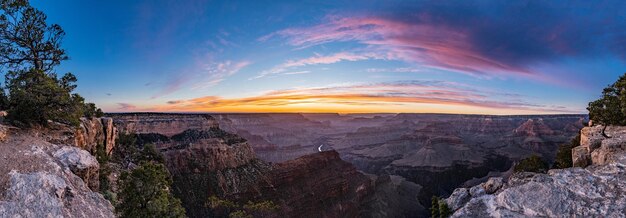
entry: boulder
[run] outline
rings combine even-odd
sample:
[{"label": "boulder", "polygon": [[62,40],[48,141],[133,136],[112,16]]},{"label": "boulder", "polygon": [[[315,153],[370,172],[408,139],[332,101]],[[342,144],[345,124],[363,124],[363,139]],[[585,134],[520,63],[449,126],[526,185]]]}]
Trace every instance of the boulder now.
[{"label": "boulder", "polygon": [[489,178],[487,182],[483,184],[483,187],[486,193],[488,194],[492,194],[499,190],[502,187],[503,183],[503,179],[500,177],[491,177],[493,178]]},{"label": "boulder", "polygon": [[79,148],[70,146],[63,146],[52,154],[54,158],[61,163],[62,167],[69,169],[72,172],[79,177],[83,179],[84,183],[93,190],[96,191],[99,189],[99,173],[98,175],[99,166],[98,162],[95,157],[88,152]]},{"label": "boulder", "polygon": [[91,191],[79,183],[73,184],[67,180],[60,176],[52,173],[40,172],[24,174],[13,171],[9,174],[10,178],[10,185],[4,194],[5,198],[0,203],[0,216],[5,217],[115,217],[111,204],[99,194]]},{"label": "boulder", "polygon": [[576,167],[584,167],[588,166],[591,163],[590,156],[588,149],[588,147],[579,146],[572,149],[572,156],[573,166]]},{"label": "boulder", "polygon": [[454,211],[460,208],[466,204],[472,197],[470,194],[470,190],[466,188],[457,188],[450,196],[450,197],[446,199],[446,202],[451,210]]}]

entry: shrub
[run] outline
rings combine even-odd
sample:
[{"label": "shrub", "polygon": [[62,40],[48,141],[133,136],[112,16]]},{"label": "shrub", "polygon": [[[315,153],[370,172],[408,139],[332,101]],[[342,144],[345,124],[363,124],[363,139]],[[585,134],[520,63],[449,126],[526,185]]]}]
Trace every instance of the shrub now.
[{"label": "shrub", "polygon": [[148,162],[144,162],[137,168],[129,172],[122,173],[120,180],[120,191],[118,195],[119,204],[117,204],[116,211],[121,217],[185,217],[185,211],[181,204],[180,200],[174,197],[170,191],[172,181],[167,170],[164,165],[158,163]]},{"label": "shrub", "polygon": [[[72,94],[74,80],[65,81],[68,83],[62,83],[56,78],[46,74],[40,70],[31,69],[27,71],[21,71],[17,72],[13,71],[8,73],[5,80],[7,88],[9,92],[9,119],[16,121],[20,124],[30,125],[35,124],[46,125],[48,120],[74,125],[79,125],[79,118],[83,115],[82,110],[84,99],[78,94]],[[72,77],[67,75],[63,77]]]},{"label": "shrub", "polygon": [[533,155],[529,157],[521,160],[514,168],[514,172],[529,172],[544,173],[546,172],[548,168],[548,164],[544,161],[543,162],[542,158],[536,155]]},{"label": "shrub", "polygon": [[281,207],[277,205],[272,201],[267,200],[255,202],[249,201],[243,206],[234,202],[227,200],[221,199],[216,196],[211,196],[205,204],[206,207],[211,208],[214,216],[220,217],[228,215],[228,217],[272,217]]},{"label": "shrub", "polygon": [[573,162],[572,161],[572,149],[580,145],[580,140],[581,134],[579,133],[576,137],[571,140],[571,142],[560,145],[557,152],[555,159],[555,161],[552,167],[554,169],[559,169],[568,168],[572,167]]}]

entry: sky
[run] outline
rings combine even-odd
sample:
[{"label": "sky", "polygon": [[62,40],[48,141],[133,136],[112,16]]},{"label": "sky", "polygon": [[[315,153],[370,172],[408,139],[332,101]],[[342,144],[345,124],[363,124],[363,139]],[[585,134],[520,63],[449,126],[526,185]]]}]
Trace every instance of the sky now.
[{"label": "sky", "polygon": [[78,76],[78,93],[108,112],[149,111],[189,112],[264,112],[413,113],[514,114],[553,114],[586,113],[587,103],[599,97],[601,90],[626,72],[626,1],[503,1],[282,1],[278,0],[232,1],[139,1],[32,0],[31,4],[48,15],[48,23],[60,24],[67,34],[62,44],[71,58],[56,69],[58,73],[71,72]]}]

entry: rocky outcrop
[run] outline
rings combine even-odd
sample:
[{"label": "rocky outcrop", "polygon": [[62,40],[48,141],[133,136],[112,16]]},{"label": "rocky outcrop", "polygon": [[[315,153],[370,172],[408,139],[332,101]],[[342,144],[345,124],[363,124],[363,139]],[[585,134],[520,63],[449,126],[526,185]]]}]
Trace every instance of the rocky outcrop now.
[{"label": "rocky outcrop", "polygon": [[614,158],[614,154],[618,153],[621,151],[626,151],[626,127],[622,126],[594,126],[592,127],[586,127],[581,130],[581,141],[580,146],[573,149],[572,152],[572,157],[574,166],[584,167],[592,164],[599,165],[605,164],[609,162]]},{"label": "rocky outcrop", "polygon": [[95,191],[99,190],[99,164],[95,157],[91,155],[86,151],[76,147],[65,146],[52,153],[53,157],[58,160],[62,167],[68,169],[83,180],[86,185]]},{"label": "rocky outcrop", "polygon": [[207,114],[180,114],[158,113],[121,113],[117,114],[110,114],[114,121],[115,125],[119,130],[120,132],[137,134],[158,133],[167,137],[170,137],[189,129],[206,130],[219,127],[218,122],[211,116]]},{"label": "rocky outcrop", "polygon": [[613,217],[626,217],[626,152],[622,147],[625,143],[622,137],[626,136],[626,127],[607,127],[602,134],[603,126],[595,126],[582,129],[581,146],[573,149],[574,164],[579,165],[592,164],[585,168],[576,167],[565,169],[550,170],[547,174],[525,173],[516,173],[505,182],[503,178],[491,178],[488,182],[469,188],[456,189],[452,195],[446,200],[450,208],[455,211],[452,217]]},{"label": "rocky outcrop", "polygon": [[58,123],[49,123],[47,129],[36,130],[36,134],[40,134],[49,142],[55,144],[70,145],[75,146],[88,151],[92,154],[96,154],[98,146],[104,146],[106,152],[110,154],[115,145],[115,143],[117,136],[117,128],[114,126],[113,119],[108,117],[96,118],[84,118],[80,118],[80,124],[78,127],[74,127]]},{"label": "rocky outcrop", "polygon": [[5,141],[0,143],[0,184],[0,188],[3,192],[0,196],[0,217],[115,217],[114,209],[111,204],[98,193],[91,190],[88,185],[89,178],[84,181],[79,175],[89,177],[92,171],[97,169],[97,164],[94,157],[87,152],[76,147],[55,145],[46,142],[38,137],[32,137],[25,133],[10,134]]}]

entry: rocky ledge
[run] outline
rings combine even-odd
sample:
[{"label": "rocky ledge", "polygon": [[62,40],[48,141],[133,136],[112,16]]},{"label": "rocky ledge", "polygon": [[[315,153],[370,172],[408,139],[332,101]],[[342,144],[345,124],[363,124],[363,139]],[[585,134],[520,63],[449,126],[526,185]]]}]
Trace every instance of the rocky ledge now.
[{"label": "rocky ledge", "polygon": [[626,143],[626,127],[609,127],[595,126],[582,129],[581,146],[574,149],[572,153],[575,164],[584,166],[590,164],[587,168],[576,167],[566,169],[550,170],[547,174],[525,173],[514,174],[506,181],[502,178],[491,178],[485,183],[469,188],[458,188],[446,201],[454,213],[451,217],[599,217],[626,217],[626,152],[623,148]]},{"label": "rocky ledge", "polygon": [[97,185],[98,161],[86,151],[76,147],[55,145],[47,142],[43,139],[21,132],[10,134],[0,144],[0,182],[0,208],[0,217],[115,217],[114,210],[111,204],[98,193],[89,188]]},{"label": "rocky ledge", "polygon": [[594,126],[592,127],[587,127],[582,129],[581,134],[581,145],[572,150],[572,157],[574,166],[584,167],[590,165],[601,165],[610,162],[614,157],[614,155],[620,151],[626,150],[626,126]]}]

